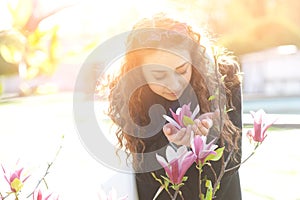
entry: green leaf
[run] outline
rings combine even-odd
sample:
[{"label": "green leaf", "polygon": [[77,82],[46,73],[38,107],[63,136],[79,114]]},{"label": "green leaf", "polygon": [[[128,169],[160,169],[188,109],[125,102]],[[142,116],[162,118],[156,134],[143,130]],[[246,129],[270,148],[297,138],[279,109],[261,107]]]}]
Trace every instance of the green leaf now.
[{"label": "green leaf", "polygon": [[214,100],[216,97],[215,95],[211,95],[208,99],[210,101]]},{"label": "green leaf", "polygon": [[171,186],[172,189],[176,191],[180,189],[184,184],[185,183],[179,183],[181,184],[176,184]]},{"label": "green leaf", "polygon": [[213,197],[212,190],[213,192],[212,184],[210,180],[206,180],[205,185],[206,188],[207,186],[206,197],[205,195],[205,200],[212,200],[212,195]]},{"label": "green leaf", "polygon": [[217,149],[216,152],[217,153],[212,160],[215,161],[219,160],[222,156],[224,151],[225,147],[224,147]]},{"label": "green leaf", "polygon": [[[164,180],[164,185],[169,185],[170,181],[171,182],[169,178],[162,175],[161,176]],[[167,182],[167,183],[166,184],[166,182]]]},{"label": "green leaf", "polygon": [[194,123],[194,122],[191,118],[187,116],[183,116],[183,124],[186,126],[195,124]]},{"label": "green leaf", "polygon": [[201,194],[201,198],[199,199],[204,199],[204,194]]},{"label": "green leaf", "polygon": [[219,182],[216,188],[217,190],[216,191],[220,188],[220,184]]},{"label": "green leaf", "polygon": [[227,75],[226,74],[221,77],[221,81],[224,82],[224,78],[225,79]]},{"label": "green leaf", "polygon": [[210,180],[206,180],[205,186],[208,188],[212,188],[212,184]]},{"label": "green leaf", "polygon": [[227,113],[234,110],[232,109],[234,108],[230,108],[225,111]]},{"label": "green leaf", "polygon": [[153,171],[151,174],[154,178],[154,179],[160,183],[162,185],[163,185],[162,181],[156,177],[155,173]]},{"label": "green leaf", "polygon": [[188,178],[188,176],[184,176],[182,180],[182,182],[185,182]]},{"label": "green leaf", "polygon": [[168,191],[168,187],[170,182],[165,180],[164,182],[164,186],[167,191]]},{"label": "green leaf", "polygon": [[166,190],[168,191],[168,187],[170,183],[170,179],[166,177],[161,175],[161,176],[164,180],[164,184],[163,184]]},{"label": "green leaf", "polygon": [[211,160],[212,161],[216,161],[220,159],[222,157],[224,149],[225,149],[225,147],[221,147],[223,148],[220,148],[215,151],[216,153],[216,155],[212,154],[210,154],[210,155],[206,157],[205,162]]}]

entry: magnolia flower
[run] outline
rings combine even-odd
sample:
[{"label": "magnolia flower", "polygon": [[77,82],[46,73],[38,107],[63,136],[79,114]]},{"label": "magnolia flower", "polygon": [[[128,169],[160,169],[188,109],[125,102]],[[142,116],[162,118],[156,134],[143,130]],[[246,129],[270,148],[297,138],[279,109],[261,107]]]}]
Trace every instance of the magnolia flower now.
[{"label": "magnolia flower", "polygon": [[157,154],[156,153],[156,157],[158,161],[163,167],[165,171],[171,182],[171,183],[175,184],[179,184],[181,183],[186,172],[190,167],[194,161],[195,161],[196,157],[191,151],[187,151],[187,148],[184,146],[182,146],[175,151],[171,146],[168,146],[166,150],[166,156],[167,160],[161,156]]},{"label": "magnolia flower", "polygon": [[29,176],[26,177],[21,179],[21,175],[23,170],[23,168],[19,169],[20,170],[15,170],[12,174],[8,175],[5,170],[3,166],[2,167],[4,173],[4,177],[9,184],[12,192],[17,193],[22,189],[24,183],[28,178]]},{"label": "magnolia flower", "polygon": [[268,119],[264,110],[261,109],[256,112],[250,111],[251,114],[254,120],[254,132],[253,130],[249,130],[247,134],[248,137],[256,142],[263,142],[267,135],[266,132],[267,130],[277,119],[270,120]]},{"label": "magnolia flower", "polygon": [[117,192],[113,187],[109,192],[107,196],[106,194],[101,188],[99,195],[99,200],[128,200],[128,197],[127,196],[118,198],[117,196]]},{"label": "magnolia flower", "polygon": [[217,152],[214,150],[219,146],[212,143],[216,142],[215,141],[215,139],[213,140],[208,144],[206,144],[207,137],[205,136],[196,135],[192,140],[191,142],[191,146],[192,150],[196,156],[197,157],[196,161],[198,164],[200,161],[202,165],[207,161],[207,157],[212,154],[217,156]]},{"label": "magnolia flower", "polygon": [[49,194],[43,197],[42,191],[39,189],[40,190],[35,190],[33,194],[33,200],[51,200],[49,199],[54,200],[58,200],[58,195],[57,197],[53,197],[52,194]]},{"label": "magnolia flower", "polygon": [[183,108],[178,108],[175,113],[170,109],[173,119],[170,117],[166,115],[163,115],[164,118],[173,125],[177,128],[180,129],[184,127],[187,127],[188,124],[192,123],[198,113],[199,113],[200,109],[199,105],[197,105],[197,106],[193,112],[193,113],[191,112],[190,107],[191,103],[187,104],[189,105],[184,104],[182,107]]}]

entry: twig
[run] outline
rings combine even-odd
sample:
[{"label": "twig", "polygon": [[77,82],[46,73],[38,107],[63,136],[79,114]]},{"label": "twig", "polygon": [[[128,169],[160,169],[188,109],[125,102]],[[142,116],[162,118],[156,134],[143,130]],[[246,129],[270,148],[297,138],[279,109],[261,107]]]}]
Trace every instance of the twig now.
[{"label": "twig", "polygon": [[199,169],[198,167],[199,175],[199,199],[202,200],[202,190],[201,192],[202,189],[202,185],[201,187],[202,183],[201,176],[202,170],[201,165],[201,161],[199,161],[199,166],[198,164]]},{"label": "twig", "polygon": [[[221,88],[222,90],[221,79],[218,75],[219,75],[219,65],[215,54],[214,59],[215,69],[215,73],[217,81],[217,85],[219,90],[218,97],[218,104],[220,111],[220,120],[219,125],[220,137],[220,141],[222,148],[224,145],[224,140],[222,136],[222,131],[221,133],[223,126],[223,109],[222,111],[223,106],[221,101],[222,97],[221,92],[222,94]],[[221,160],[222,165],[221,166],[221,170],[216,182],[214,184],[212,193],[213,195],[214,196],[217,190],[219,183],[220,183],[223,176],[225,172],[225,165],[224,158],[224,154],[223,154]],[[229,155],[228,157],[230,157]],[[226,162],[227,164],[227,161]]]},{"label": "twig", "polygon": [[32,195],[33,195],[34,192],[38,187],[41,183],[42,181],[45,183],[47,190],[48,188],[48,186],[46,182],[45,178],[49,173],[49,171],[51,167],[57,158],[62,148],[62,145],[60,145],[57,151],[53,160],[51,161],[53,162],[48,163],[48,165],[45,172],[43,176],[38,182],[35,188],[34,189],[27,197],[28,198]]},{"label": "twig", "polygon": [[225,169],[229,162],[233,152],[233,149],[228,156],[225,162],[224,161],[224,153],[222,156],[222,164],[220,173],[216,181],[215,181],[212,193],[213,195],[214,196],[217,190],[218,186],[221,181],[221,180],[224,175],[226,171]]},{"label": "twig", "polygon": [[173,197],[171,193],[166,189],[166,191],[172,200]]},{"label": "twig", "polygon": [[225,170],[224,155],[223,153],[221,160],[222,158],[222,161],[221,170],[216,182],[214,184],[213,190],[212,192],[213,196],[214,196],[217,190],[219,183],[220,183],[225,171]]},{"label": "twig", "polygon": [[7,194],[8,195],[4,196],[0,193],[0,196],[2,199],[3,200],[10,196],[10,195],[14,193],[12,192],[7,192]]},{"label": "twig", "polygon": [[176,200],[179,190],[176,190],[176,191],[173,197],[172,196],[172,200]]},{"label": "twig", "polygon": [[255,154],[257,147],[258,149],[259,143],[257,143],[254,149],[250,155],[243,161],[239,164],[235,166],[225,170],[225,172],[227,172],[237,168],[243,164]]},{"label": "twig", "polygon": [[215,182],[217,181],[217,175],[211,164],[208,164],[208,165],[210,168],[214,176]]},{"label": "twig", "polygon": [[181,191],[179,191],[179,194],[181,198],[181,200],[184,200],[184,198]]},{"label": "twig", "polygon": [[13,193],[15,194],[15,200],[19,200],[18,195],[17,193]]},{"label": "twig", "polygon": [[[234,151],[234,149],[232,149],[227,158],[225,164],[225,170],[229,162]],[[226,170],[225,171],[226,173]]]},{"label": "twig", "polygon": [[0,196],[2,200],[6,199],[11,193],[9,193],[5,196],[2,195],[2,193],[0,193]]}]

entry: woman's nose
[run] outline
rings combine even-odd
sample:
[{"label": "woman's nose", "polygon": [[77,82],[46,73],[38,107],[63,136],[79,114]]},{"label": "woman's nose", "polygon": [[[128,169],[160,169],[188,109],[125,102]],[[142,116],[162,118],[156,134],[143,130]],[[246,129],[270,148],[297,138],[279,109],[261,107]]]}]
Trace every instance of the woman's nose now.
[{"label": "woman's nose", "polygon": [[169,84],[168,86],[171,91],[177,93],[175,92],[179,92],[182,88],[182,86],[184,82],[185,81],[183,77],[177,73],[174,73],[171,77],[170,82],[169,80]]}]

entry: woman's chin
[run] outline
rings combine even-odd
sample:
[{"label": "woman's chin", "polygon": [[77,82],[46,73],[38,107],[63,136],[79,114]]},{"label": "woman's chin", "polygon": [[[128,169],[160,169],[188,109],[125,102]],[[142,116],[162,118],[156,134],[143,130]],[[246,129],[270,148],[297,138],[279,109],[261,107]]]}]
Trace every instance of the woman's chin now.
[{"label": "woman's chin", "polygon": [[168,93],[169,94],[164,94],[163,97],[168,100],[173,101],[178,100],[180,96],[181,95],[179,95]]}]

